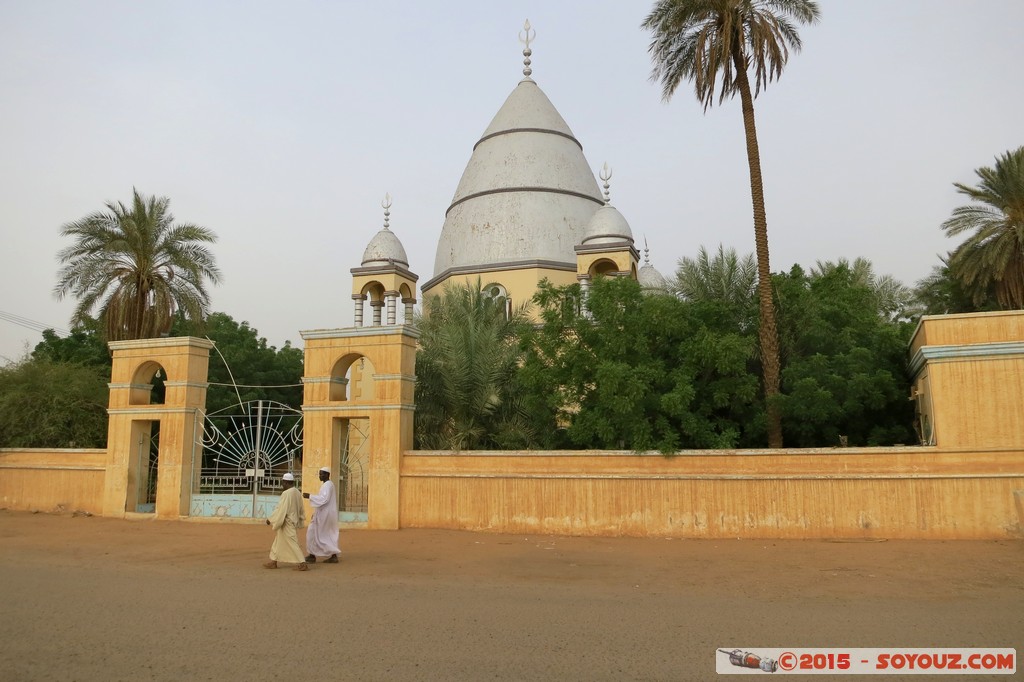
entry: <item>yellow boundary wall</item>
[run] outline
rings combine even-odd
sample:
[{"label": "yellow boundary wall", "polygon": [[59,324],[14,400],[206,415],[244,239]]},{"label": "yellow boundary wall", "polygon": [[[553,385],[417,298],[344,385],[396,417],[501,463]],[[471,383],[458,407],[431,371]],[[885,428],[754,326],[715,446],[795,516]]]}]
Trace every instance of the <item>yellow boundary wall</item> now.
[{"label": "yellow boundary wall", "polygon": [[[608,451],[453,452],[406,451],[401,458],[398,526],[515,533],[608,536],[654,536],[696,538],[811,538],[974,539],[1021,538],[1021,519],[1014,491],[1024,490],[1024,449],[950,449],[931,447],[784,450],[688,451],[668,457],[655,453]],[[0,506],[5,509],[102,513],[106,450],[0,449]]]},{"label": "yellow boundary wall", "polygon": [[[1024,451],[1011,449],[955,450],[932,447],[849,449],[686,452],[671,456],[617,452],[405,452],[400,462],[398,527],[424,527],[556,535],[697,538],[1001,539],[1020,538],[1022,521],[1014,492],[1024,490]],[[106,450],[0,450],[0,508],[31,511],[84,511],[101,515]]]},{"label": "yellow boundary wall", "polygon": [[566,452],[405,452],[400,477],[400,526],[500,532],[606,536],[655,536],[696,538],[870,538],[969,539],[1020,537],[1021,523],[1013,492],[1024,488],[1024,449],[941,449],[933,447],[786,450],[695,451],[669,456],[608,451]]},{"label": "yellow boundary wall", "polygon": [[103,449],[0,449],[0,508],[35,511],[84,511],[95,514],[102,513],[107,450]]}]

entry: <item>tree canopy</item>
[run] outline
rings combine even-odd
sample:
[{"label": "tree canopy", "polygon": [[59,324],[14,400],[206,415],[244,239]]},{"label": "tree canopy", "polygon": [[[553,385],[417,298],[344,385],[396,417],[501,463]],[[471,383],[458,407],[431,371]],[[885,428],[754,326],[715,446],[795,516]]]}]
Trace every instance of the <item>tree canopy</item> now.
[{"label": "tree canopy", "polygon": [[821,14],[814,0],[657,0],[641,27],[654,33],[649,49],[654,65],[650,79],[662,82],[662,99],[669,100],[682,81],[692,82],[696,98],[708,109],[718,91],[719,103],[737,94],[749,93],[748,70],[753,70],[755,82],[754,97],[770,82],[780,77],[791,51],[799,51],[802,45],[795,23],[814,24]]},{"label": "tree canopy", "polygon": [[968,197],[973,203],[953,209],[952,216],[941,225],[948,237],[969,233],[967,239],[952,252],[949,261],[950,272],[958,279],[977,305],[982,304],[991,288],[999,305],[1004,309],[1024,309],[1024,145],[997,158],[993,167],[983,167],[974,171],[980,180],[976,186],[953,183],[958,191]]},{"label": "tree canopy", "polygon": [[28,358],[0,368],[0,447],[23,448],[103,448],[106,444],[109,370],[96,363],[61,361],[43,358]]},{"label": "tree canopy", "polygon": [[74,243],[60,251],[58,258],[62,265],[54,292],[60,300],[69,295],[79,300],[72,318],[72,325],[85,322],[96,309],[108,340],[151,338],[170,331],[176,311],[193,321],[200,321],[208,313],[209,299],[205,281],[216,284],[221,277],[213,255],[203,244],[215,242],[216,237],[209,229],[191,224],[175,224],[167,198],[146,197],[134,190],[130,207],[118,202],[107,202],[107,212],[97,212],[62,226],[61,236],[74,238]]},{"label": "tree canopy", "polygon": [[[766,398],[768,438],[771,447],[783,447],[782,425],[775,398],[780,391],[780,364],[776,317],[771,289],[771,271],[762,175],[753,101],[763,87],[780,76],[791,51],[798,51],[802,45],[795,23],[812,24],[818,20],[819,10],[814,0],[657,0],[641,26],[654,34],[648,49],[653,62],[651,79],[662,83],[662,97],[667,101],[683,81],[692,82],[696,96],[707,112],[718,89],[720,103],[736,94],[740,95],[747,153],[753,214],[758,282],[759,322],[758,328],[764,393]],[[756,86],[751,90],[748,73],[752,69]]]},{"label": "tree canopy", "polygon": [[527,408],[550,447],[602,448],[673,451],[682,448],[728,448],[756,442],[763,437],[763,419],[757,399],[758,381],[749,371],[755,348],[753,337],[742,335],[719,305],[687,303],[669,295],[644,295],[638,283],[628,278],[599,278],[594,281],[584,305],[578,285],[558,288],[543,284],[537,297],[544,323],[526,338],[527,352],[519,379],[526,390]]},{"label": "tree canopy", "polygon": [[175,335],[206,336],[217,345],[210,355],[208,378],[210,385],[207,392],[207,413],[215,412],[239,403],[259,399],[276,401],[298,410],[302,403],[303,352],[287,342],[279,349],[273,346],[245,321],[239,323],[226,313],[217,312],[210,314],[199,329],[193,323],[179,316],[174,329]]},{"label": "tree canopy", "polygon": [[[87,322],[61,338],[51,330],[44,331],[42,340],[27,358],[0,369],[0,447],[103,447],[106,441],[111,357],[95,321]],[[212,313],[200,333],[193,324],[179,316],[175,323],[175,336],[207,336],[217,344],[210,357],[208,378],[207,413],[215,412],[244,401],[259,399],[277,401],[298,410],[302,402],[303,352],[287,343],[280,350],[272,346],[245,322],[239,323],[225,313]]]},{"label": "tree canopy", "polygon": [[890,275],[879,275],[874,272],[873,264],[866,258],[858,257],[851,262],[844,258],[833,261],[818,261],[811,270],[810,277],[817,279],[822,278],[838,270],[844,270],[848,273],[850,284],[868,289],[873,295],[878,313],[891,320],[910,319],[914,305],[914,291]]},{"label": "tree canopy", "polygon": [[747,254],[741,257],[734,248],[727,249],[720,244],[714,256],[710,255],[705,246],[701,245],[695,258],[683,257],[679,260],[673,287],[678,294],[685,299],[695,301],[716,302],[729,305],[749,306],[753,299],[757,276],[756,262],[752,254]]},{"label": "tree canopy", "polygon": [[481,291],[479,279],[475,284],[449,284],[442,294],[426,301],[424,313],[417,321],[421,335],[417,361],[417,373],[415,429],[417,447],[425,449],[477,449],[527,447],[534,442],[534,435],[523,415],[517,377],[521,354],[518,343],[527,326],[525,307],[521,306],[508,313],[504,299],[496,299]]},{"label": "tree canopy", "polygon": [[913,406],[907,398],[911,385],[907,367],[907,347],[914,327],[907,321],[891,321],[876,291],[845,262],[808,274],[798,266],[774,278],[780,314],[780,337],[783,354],[783,389],[780,401],[787,442],[799,447],[850,445],[884,445],[916,443],[913,433]]},{"label": "tree canopy", "polygon": [[992,311],[1000,309],[994,291],[994,283],[990,281],[986,287],[974,286],[969,293],[960,279],[955,276],[951,270],[949,261],[952,254],[940,258],[940,264],[934,266],[928,276],[918,281],[913,291],[914,303],[919,314],[935,315]]}]

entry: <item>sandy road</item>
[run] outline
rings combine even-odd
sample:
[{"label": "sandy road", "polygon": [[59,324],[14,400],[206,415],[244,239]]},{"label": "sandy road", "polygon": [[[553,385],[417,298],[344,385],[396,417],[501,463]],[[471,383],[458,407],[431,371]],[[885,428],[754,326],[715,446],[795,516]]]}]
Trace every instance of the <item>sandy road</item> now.
[{"label": "sandy road", "polygon": [[709,541],[504,535],[432,530],[342,531],[343,562],[302,573],[261,568],[273,537],[263,524],[137,521],[0,511],[0,679],[5,680],[419,680],[705,680],[715,678],[715,647],[1013,647],[1024,653],[1024,541],[948,542]]}]

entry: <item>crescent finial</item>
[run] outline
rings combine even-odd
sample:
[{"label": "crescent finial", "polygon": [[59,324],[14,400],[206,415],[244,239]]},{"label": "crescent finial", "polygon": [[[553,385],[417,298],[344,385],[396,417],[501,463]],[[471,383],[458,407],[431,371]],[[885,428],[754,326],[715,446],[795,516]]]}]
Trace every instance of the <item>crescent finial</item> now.
[{"label": "crescent finial", "polygon": [[519,39],[525,46],[523,51],[524,59],[524,66],[523,73],[525,77],[529,78],[532,73],[530,56],[533,54],[529,44],[534,40],[536,33],[531,27],[528,18],[524,24],[524,29],[519,34]]},{"label": "crescent finial", "polygon": [[599,174],[600,179],[603,181],[603,191],[605,202],[606,204],[610,203],[610,184],[609,182],[612,176],[612,169],[608,166],[607,162],[605,162]]}]

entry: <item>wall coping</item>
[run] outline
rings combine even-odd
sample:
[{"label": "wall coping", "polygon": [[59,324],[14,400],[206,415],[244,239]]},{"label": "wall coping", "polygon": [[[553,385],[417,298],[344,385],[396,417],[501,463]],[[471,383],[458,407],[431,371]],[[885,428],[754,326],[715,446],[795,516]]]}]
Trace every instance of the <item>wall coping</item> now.
[{"label": "wall coping", "polygon": [[159,349],[172,347],[179,348],[183,346],[200,348],[208,350],[212,349],[215,344],[208,339],[188,336],[189,337],[166,337],[143,339],[116,341],[108,342],[108,347],[112,350]]},{"label": "wall coping", "polygon": [[420,336],[419,330],[413,326],[408,324],[395,325],[387,325],[307,330],[299,332],[302,339],[307,340],[353,338],[392,335],[404,335],[418,340]]},{"label": "wall coping", "polygon": [[405,457],[570,457],[656,457],[665,459],[707,457],[813,457],[825,455],[858,456],[897,455],[939,455],[950,454],[1021,453],[1022,447],[948,447],[914,446],[846,447],[811,448],[683,450],[667,455],[657,451],[603,450],[568,450],[492,451],[409,450],[402,452]]},{"label": "wall coping", "polygon": [[999,311],[993,311],[969,313],[956,313],[936,315],[924,315],[920,317],[907,345],[908,348],[912,347],[919,334],[923,328],[926,321],[935,320],[964,319],[1005,316],[1010,317],[1024,315],[1024,310],[1001,310]]},{"label": "wall coping", "polygon": [[1024,355],[1024,341],[1006,341],[969,344],[923,346],[916,351],[909,364],[910,375],[915,379],[927,362],[973,359],[984,359],[1005,356]]}]

